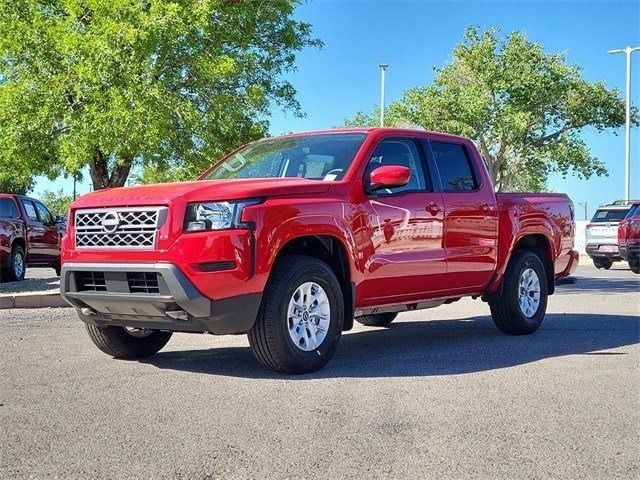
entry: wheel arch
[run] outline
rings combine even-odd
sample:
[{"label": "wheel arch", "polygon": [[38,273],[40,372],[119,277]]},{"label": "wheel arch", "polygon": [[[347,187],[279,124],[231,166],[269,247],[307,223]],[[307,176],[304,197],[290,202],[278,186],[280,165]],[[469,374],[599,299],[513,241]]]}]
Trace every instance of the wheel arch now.
[{"label": "wheel arch", "polygon": [[537,233],[535,234],[528,234],[524,235],[517,240],[513,248],[509,260],[513,257],[514,252],[521,250],[526,250],[534,252],[540,259],[544,266],[548,293],[550,295],[554,293],[555,289],[554,258],[554,253],[553,248],[548,238],[544,234]]},{"label": "wheel arch", "polygon": [[21,237],[17,237],[11,244],[11,249],[13,249],[15,245],[16,246],[20,246],[25,254],[25,258],[27,254],[26,245],[25,239]]},{"label": "wheel arch", "polygon": [[336,276],[341,286],[343,293],[345,309],[345,314],[343,330],[350,330],[353,326],[354,296],[355,294],[353,285],[351,281],[351,269],[346,247],[338,237],[330,235],[317,234],[319,235],[306,235],[290,239],[278,252],[275,260],[291,255],[304,255],[313,257],[327,264]]},{"label": "wheel arch", "polygon": [[482,296],[483,301],[489,302],[496,301],[502,297],[503,292],[504,276],[508,266],[517,251],[532,251],[539,257],[544,266],[548,295],[554,294],[555,288],[554,257],[555,253],[551,242],[547,236],[538,232],[531,232],[529,233],[524,233],[515,239],[514,243],[509,251],[490,285]]}]

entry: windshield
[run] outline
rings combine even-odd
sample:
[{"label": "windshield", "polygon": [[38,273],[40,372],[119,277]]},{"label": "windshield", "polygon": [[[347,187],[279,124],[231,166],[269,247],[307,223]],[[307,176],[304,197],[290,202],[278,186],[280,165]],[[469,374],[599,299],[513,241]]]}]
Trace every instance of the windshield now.
[{"label": "windshield", "polygon": [[268,138],[248,145],[224,160],[203,176],[202,180],[225,179],[262,178],[296,177],[324,181],[333,181],[342,180],[356,153],[364,141],[366,133],[341,133],[339,134],[319,134]]}]

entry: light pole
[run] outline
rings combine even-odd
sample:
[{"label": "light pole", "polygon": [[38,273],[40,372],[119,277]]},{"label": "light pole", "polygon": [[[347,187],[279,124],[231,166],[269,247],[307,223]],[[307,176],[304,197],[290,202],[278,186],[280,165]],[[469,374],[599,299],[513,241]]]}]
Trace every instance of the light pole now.
[{"label": "light pole", "polygon": [[386,68],[388,68],[388,64],[384,63],[380,63],[379,66],[381,70],[381,85],[380,108],[380,126],[383,127],[384,125],[384,116],[385,94],[385,76]]},{"label": "light pole", "polygon": [[625,195],[624,200],[628,202],[630,199],[630,104],[631,100],[630,95],[631,81],[631,53],[640,49],[640,47],[633,47],[635,48],[629,47],[622,49],[609,50],[607,53],[611,54],[626,53],[626,111],[625,142]]},{"label": "light pole", "polygon": [[584,219],[586,222],[587,218],[587,212],[588,202],[578,202],[578,204],[584,206]]}]

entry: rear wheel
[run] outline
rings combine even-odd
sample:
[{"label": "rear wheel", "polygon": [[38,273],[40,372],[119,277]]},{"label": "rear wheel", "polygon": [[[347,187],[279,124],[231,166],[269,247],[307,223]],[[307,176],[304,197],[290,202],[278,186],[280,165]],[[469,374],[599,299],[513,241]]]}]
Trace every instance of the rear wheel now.
[{"label": "rear wheel", "polygon": [[86,323],[86,326],[89,336],[95,345],[103,352],[116,358],[125,359],[131,359],[144,358],[153,355],[163,348],[172,336],[172,332],[167,332],[163,331],[140,328],[118,327],[114,326],[100,327]]},{"label": "rear wheel", "polygon": [[613,261],[607,258],[594,258],[593,261],[596,268],[601,269],[606,269],[606,270],[610,269],[613,264]]},{"label": "rear wheel", "polygon": [[636,274],[640,274],[640,263],[635,263],[635,262],[629,264],[631,271]]},{"label": "rear wheel", "polygon": [[6,271],[8,279],[11,281],[20,281],[24,279],[26,271],[26,267],[25,254],[23,249],[20,245],[16,245],[12,248],[8,267]]},{"label": "rear wheel", "polygon": [[389,313],[384,313],[365,315],[355,318],[355,320],[362,324],[366,326],[377,326],[382,327],[387,326],[397,317],[398,313],[396,312],[391,312]]},{"label": "rear wheel", "polygon": [[335,352],[342,332],[344,319],[344,302],[340,285],[333,271],[323,262],[315,258],[306,256],[288,256],[277,261],[263,297],[263,301],[254,325],[248,334],[249,343],[256,358],[267,368],[284,373],[302,374],[317,371],[327,363]]},{"label": "rear wheel", "polygon": [[540,326],[546,312],[547,300],[547,284],[545,271],[541,260],[536,254],[530,251],[516,251],[509,263],[503,281],[503,293],[501,299],[489,303],[493,320],[498,329],[505,333],[518,335],[534,333]]}]

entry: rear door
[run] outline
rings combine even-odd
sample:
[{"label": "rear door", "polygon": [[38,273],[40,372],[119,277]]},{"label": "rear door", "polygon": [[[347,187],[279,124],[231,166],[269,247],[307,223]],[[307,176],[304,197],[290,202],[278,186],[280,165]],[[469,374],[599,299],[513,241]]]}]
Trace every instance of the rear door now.
[{"label": "rear door", "polygon": [[460,139],[445,139],[425,141],[425,148],[431,152],[436,169],[436,182],[441,191],[444,204],[444,245],[447,262],[447,271],[445,283],[447,289],[456,292],[478,291],[490,281],[496,269],[497,261],[498,213],[495,196],[491,182],[477,166],[470,146]]},{"label": "rear door", "polygon": [[20,197],[20,202],[25,216],[27,227],[27,262],[33,264],[47,264],[55,262],[60,253],[59,240],[59,235],[51,214],[45,206],[39,202],[25,197]]},{"label": "rear door", "polygon": [[38,217],[37,211],[33,202],[31,199],[24,198],[20,198],[20,201],[24,216],[26,225],[27,248],[25,253],[27,258],[27,262],[41,262],[43,259],[43,246],[44,228]]}]

